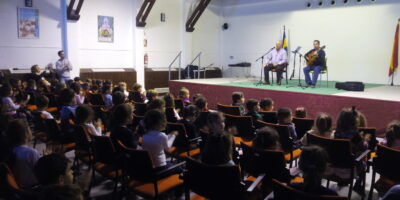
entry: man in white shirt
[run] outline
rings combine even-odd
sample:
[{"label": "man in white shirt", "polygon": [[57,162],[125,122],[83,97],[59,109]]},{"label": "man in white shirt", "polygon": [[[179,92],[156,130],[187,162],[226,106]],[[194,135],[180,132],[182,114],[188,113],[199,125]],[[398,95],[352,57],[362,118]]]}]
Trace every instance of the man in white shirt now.
[{"label": "man in white shirt", "polygon": [[70,76],[70,71],[72,70],[72,66],[69,60],[65,58],[64,51],[63,52],[62,50],[58,52],[58,56],[61,58],[56,62],[56,72],[58,76],[60,81],[63,83],[71,79]]},{"label": "man in white shirt", "polygon": [[275,49],[274,49],[268,54],[267,59],[267,63],[265,67],[264,68],[265,82],[266,84],[270,84],[269,77],[269,72],[273,69],[275,69],[277,73],[277,84],[280,85],[281,83],[282,72],[287,65],[287,54],[286,50],[282,48],[282,41],[277,41]]}]

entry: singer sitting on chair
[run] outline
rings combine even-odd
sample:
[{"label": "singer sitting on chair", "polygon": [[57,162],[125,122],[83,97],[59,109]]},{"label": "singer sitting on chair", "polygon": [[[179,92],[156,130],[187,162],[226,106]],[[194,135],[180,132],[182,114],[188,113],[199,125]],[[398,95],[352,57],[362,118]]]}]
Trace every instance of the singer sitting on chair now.
[{"label": "singer sitting on chair", "polygon": [[[305,79],[307,86],[307,87],[311,87],[314,88],[317,82],[317,81],[320,71],[326,69],[325,52],[324,50],[325,46],[321,47],[320,46],[320,41],[318,40],[313,41],[314,49],[310,50],[305,56],[307,62],[307,66],[303,69],[305,75]],[[313,71],[313,76],[311,81],[310,75],[310,71]]]},{"label": "singer sitting on chair", "polygon": [[269,72],[273,69],[275,69],[277,73],[277,84],[280,85],[281,83],[282,72],[287,65],[287,54],[286,50],[282,48],[282,41],[277,41],[276,45],[270,53],[268,54],[267,59],[267,63],[265,67],[264,68],[265,82],[266,84],[270,84],[269,77]]}]

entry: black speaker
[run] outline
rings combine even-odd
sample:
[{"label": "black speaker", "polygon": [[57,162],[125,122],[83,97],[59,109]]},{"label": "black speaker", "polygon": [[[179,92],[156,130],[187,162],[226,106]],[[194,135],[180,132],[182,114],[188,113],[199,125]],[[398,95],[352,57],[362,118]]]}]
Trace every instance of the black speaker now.
[{"label": "black speaker", "polygon": [[222,27],[224,29],[222,30],[227,30],[229,27],[228,23],[224,23]]},{"label": "black speaker", "polygon": [[353,91],[364,91],[364,87],[365,87],[363,83],[361,82],[337,82],[335,86],[336,88],[340,90]]}]

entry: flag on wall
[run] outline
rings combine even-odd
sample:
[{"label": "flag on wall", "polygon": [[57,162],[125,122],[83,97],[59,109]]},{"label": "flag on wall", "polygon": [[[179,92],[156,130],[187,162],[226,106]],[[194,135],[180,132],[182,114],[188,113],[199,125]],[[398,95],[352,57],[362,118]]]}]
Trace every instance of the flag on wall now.
[{"label": "flag on wall", "polygon": [[284,48],[288,54],[288,39],[287,41],[285,26],[284,28],[283,34],[282,45],[283,43],[282,48]]},{"label": "flag on wall", "polygon": [[399,34],[400,18],[399,20],[396,29],[395,37],[394,42],[392,55],[389,70],[389,76],[392,76],[396,71],[398,67],[398,63],[399,43]]}]

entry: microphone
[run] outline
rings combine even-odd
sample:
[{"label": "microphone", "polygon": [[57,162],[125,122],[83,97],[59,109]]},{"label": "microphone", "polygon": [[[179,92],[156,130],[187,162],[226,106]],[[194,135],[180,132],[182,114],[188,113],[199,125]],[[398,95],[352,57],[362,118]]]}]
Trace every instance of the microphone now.
[{"label": "microphone", "polygon": [[269,50],[271,51],[275,49],[277,47],[273,47]]}]

